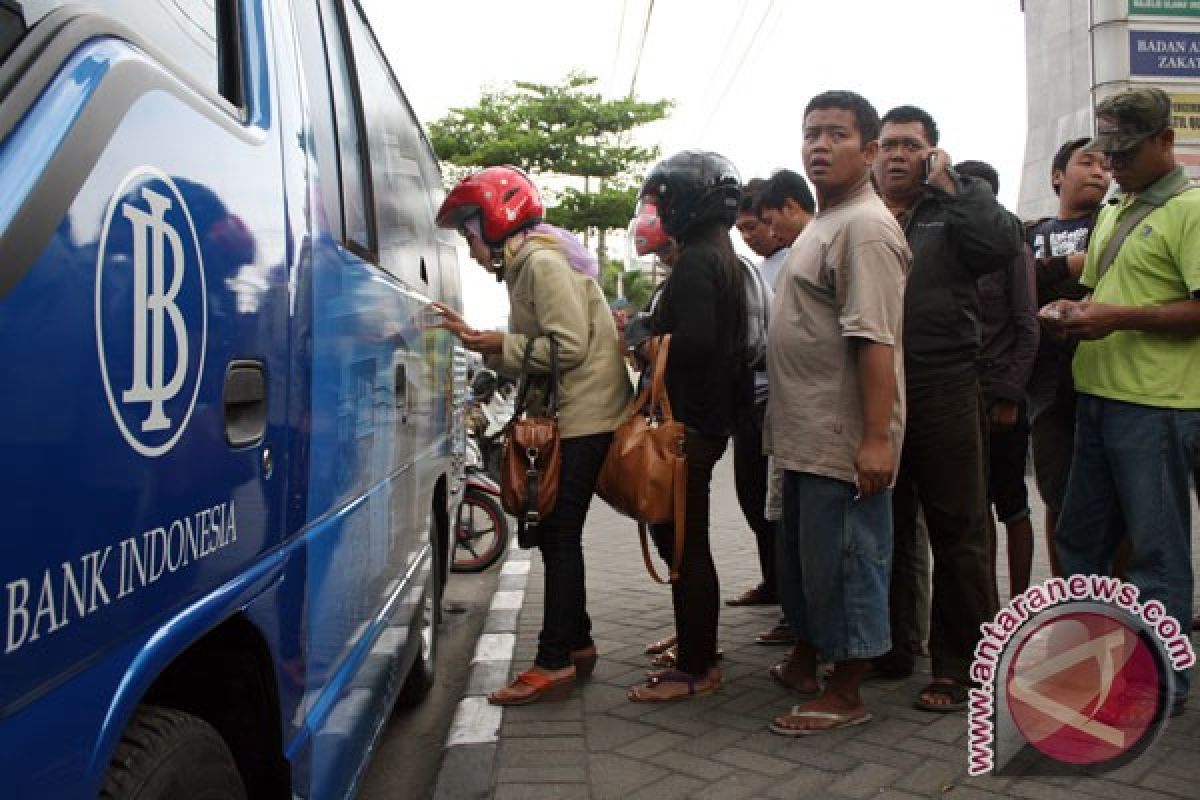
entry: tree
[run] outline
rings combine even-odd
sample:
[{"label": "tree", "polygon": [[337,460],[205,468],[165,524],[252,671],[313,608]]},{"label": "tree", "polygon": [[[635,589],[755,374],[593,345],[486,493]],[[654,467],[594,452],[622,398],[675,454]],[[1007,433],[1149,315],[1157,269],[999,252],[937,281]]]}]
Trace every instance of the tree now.
[{"label": "tree", "polygon": [[626,271],[622,262],[608,259],[601,270],[600,281],[604,293],[610,304],[623,296],[628,302],[631,310],[642,310],[648,301],[654,289],[650,274],[640,271]]},{"label": "tree", "polygon": [[574,71],[559,85],[516,81],[508,87],[484,92],[476,106],[455,109],[429,126],[431,141],[440,158],[456,166],[481,167],[512,164],[533,174],[582,179],[582,188],[566,188],[557,196],[547,190],[547,200],[558,200],[548,211],[549,221],[585,235],[592,230],[598,231],[598,254],[603,264],[606,257],[605,232],[624,228],[634,211],[640,170],[658,156],[658,147],[641,147],[629,142],[628,132],[666,117],[673,104],[667,100],[606,99],[593,89],[598,79]]}]

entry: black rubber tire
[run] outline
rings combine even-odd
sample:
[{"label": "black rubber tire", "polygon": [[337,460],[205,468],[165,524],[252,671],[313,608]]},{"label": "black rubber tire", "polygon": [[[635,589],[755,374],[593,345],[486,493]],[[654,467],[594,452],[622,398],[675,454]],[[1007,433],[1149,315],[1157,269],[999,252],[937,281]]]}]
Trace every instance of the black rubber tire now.
[{"label": "black rubber tire", "polygon": [[230,750],[218,732],[204,720],[180,711],[156,706],[144,705],[139,707],[125,730],[108,769],[99,797],[103,800],[247,800],[246,790]]},{"label": "black rubber tire", "polygon": [[[441,605],[444,587],[443,582],[444,571],[439,563],[442,559],[435,556],[430,571],[430,580],[423,599],[420,622],[422,627],[419,635],[422,637],[417,656],[396,699],[396,706],[400,708],[410,708],[420,704],[430,693],[435,683],[438,651],[438,637],[441,619]],[[434,531],[433,542],[445,542],[445,538],[440,535],[438,531]]]},{"label": "black rubber tire", "polygon": [[[480,491],[468,488],[459,509],[455,529],[454,545],[451,568],[455,573],[476,573],[487,569],[501,558],[506,550],[510,535],[508,519],[498,502],[492,497]],[[464,513],[473,521],[476,513],[482,513],[488,526],[481,535],[476,531],[464,535],[462,527],[465,523]],[[482,549],[472,552],[473,542],[482,542]]]}]

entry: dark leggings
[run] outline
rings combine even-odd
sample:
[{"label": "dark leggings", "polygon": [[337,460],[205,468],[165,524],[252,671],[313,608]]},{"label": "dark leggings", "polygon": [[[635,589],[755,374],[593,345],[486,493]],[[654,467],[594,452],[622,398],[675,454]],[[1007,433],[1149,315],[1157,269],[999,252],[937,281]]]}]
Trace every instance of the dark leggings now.
[{"label": "dark leggings", "polygon": [[[688,430],[685,441],[688,464],[685,543],[679,578],[671,587],[678,646],[677,666],[681,671],[697,676],[704,675],[716,662],[716,643],[719,603],[719,586],[709,542],[710,486],[713,469],[726,447],[728,437],[712,437]],[[668,565],[672,562],[675,532],[673,524],[652,525],[651,532],[660,555]]]},{"label": "dark leggings", "polygon": [[548,669],[563,669],[571,664],[571,652],[592,646],[591,622],[586,611],[585,573],[582,546],[582,535],[595,484],[612,438],[611,432],[562,439],[560,487],[556,506],[539,528],[539,545],[544,565],[544,595],[543,623],[534,665]]},{"label": "dark leggings", "polygon": [[734,470],[736,494],[744,517],[755,535],[762,580],[760,585],[769,601],[778,599],[776,565],[775,523],[765,518],[765,512],[768,476],[767,457],[763,454],[762,443],[763,418],[765,411],[765,403],[756,403],[753,410],[745,415],[734,432]]}]

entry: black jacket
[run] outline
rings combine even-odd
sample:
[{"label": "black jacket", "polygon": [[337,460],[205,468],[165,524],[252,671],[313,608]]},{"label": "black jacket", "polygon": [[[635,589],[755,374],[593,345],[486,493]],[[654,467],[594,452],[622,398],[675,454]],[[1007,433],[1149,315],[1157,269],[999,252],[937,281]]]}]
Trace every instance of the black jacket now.
[{"label": "black jacket", "polygon": [[739,316],[744,317],[744,310],[735,308],[743,294],[741,283],[730,283],[729,272],[740,279],[740,268],[731,252],[727,257],[735,260],[723,268],[722,259],[727,256],[710,242],[700,239],[687,244],[662,289],[661,295],[653,313],[654,333],[672,333],[665,383],[675,417],[700,433],[716,436],[728,434],[732,429],[739,405],[749,385],[749,372],[742,362],[741,351],[744,334],[740,329]]},{"label": "black jacket", "polygon": [[977,374],[981,332],[977,280],[983,275],[1007,267],[1020,253],[1023,246],[1019,221],[998,203],[989,186],[981,180],[951,172],[959,190],[955,197],[930,186],[902,221],[913,259],[905,291],[903,348],[905,353],[906,380],[909,385],[929,385]]}]

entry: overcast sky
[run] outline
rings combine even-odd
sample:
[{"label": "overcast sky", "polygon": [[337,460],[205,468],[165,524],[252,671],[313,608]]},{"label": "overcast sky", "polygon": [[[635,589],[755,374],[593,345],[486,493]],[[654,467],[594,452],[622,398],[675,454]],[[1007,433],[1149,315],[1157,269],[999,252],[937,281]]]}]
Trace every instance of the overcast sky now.
[{"label": "overcast sky", "polygon": [[[800,171],[802,107],[813,94],[829,89],[851,89],[865,95],[882,114],[895,105],[910,103],[923,107],[937,119],[943,146],[955,160],[978,159],[992,163],[1000,173],[1002,203],[1015,209],[1025,138],[1024,20],[1019,0],[536,0],[428,2],[361,0],[415,111],[426,125],[452,108],[475,104],[482,88],[520,79],[554,83],[575,69],[597,76],[606,95],[623,96],[629,91],[650,6],[650,18],[634,90],[641,99],[671,98],[677,105],[670,119],[646,129],[643,139],[661,146],[663,156],[684,148],[714,149],[734,161],[745,180],[785,166]],[[470,280],[469,311],[477,324],[491,324],[498,286]]]}]

